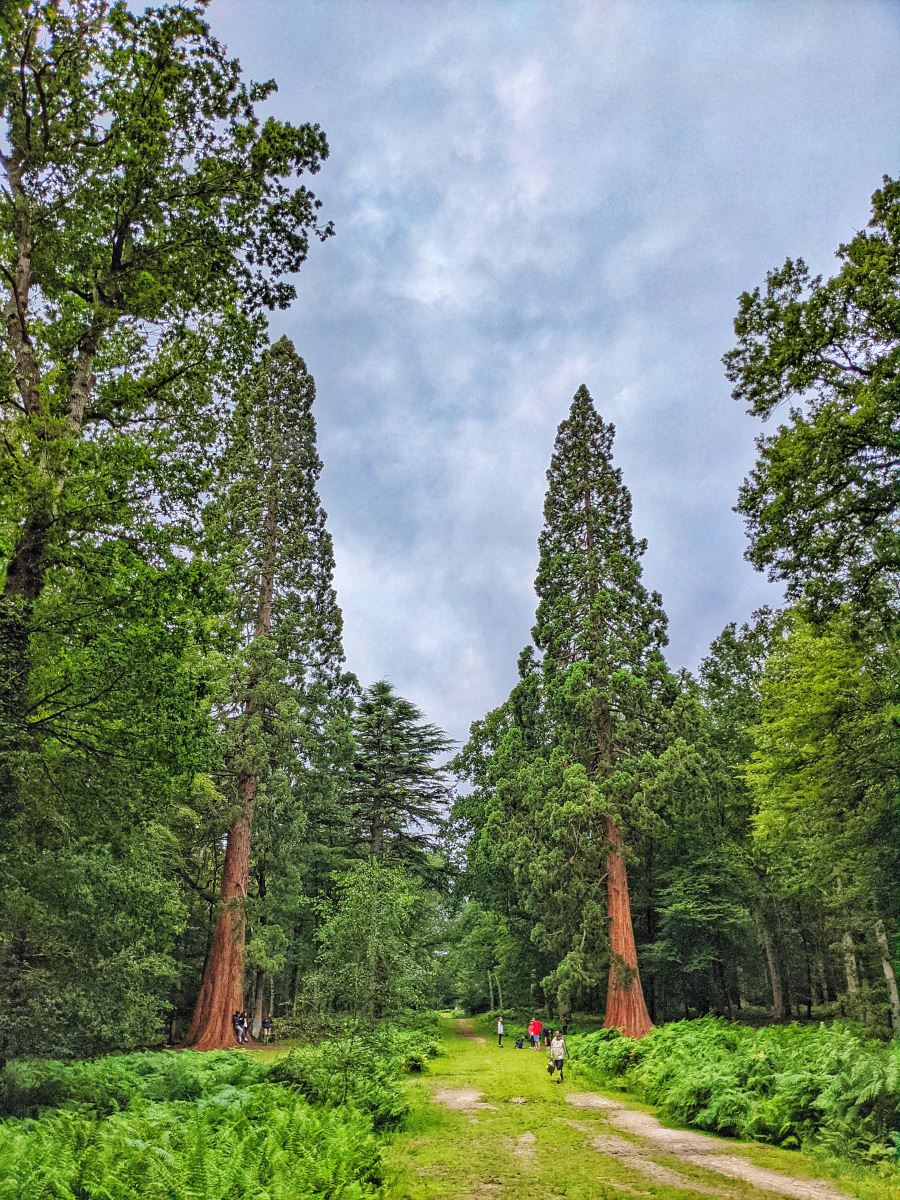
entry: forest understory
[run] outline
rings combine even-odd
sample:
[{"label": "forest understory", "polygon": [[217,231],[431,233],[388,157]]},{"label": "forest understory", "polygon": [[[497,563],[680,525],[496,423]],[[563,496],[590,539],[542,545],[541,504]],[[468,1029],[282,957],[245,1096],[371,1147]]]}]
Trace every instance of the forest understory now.
[{"label": "forest understory", "polygon": [[[544,398],[563,417],[541,453],[546,475],[531,624],[517,630],[518,660],[471,666],[429,649],[436,698],[459,676],[506,681],[477,695],[467,735],[452,737],[389,679],[362,679],[347,656],[332,534],[321,493],[317,384],[298,348],[269,324],[298,300],[298,278],[336,233],[311,185],[330,155],[322,128],[274,116],[275,82],[252,83],[218,39],[201,0],[152,8],[100,0],[17,0],[0,8],[0,982],[0,1198],[83,1200],[337,1197],[790,1195],[802,1200],[889,1200],[900,1153],[900,867],[897,452],[900,436],[900,181],[884,175],[827,275],[789,257],[739,296],[723,375],[759,431],[748,477],[733,480],[750,562],[782,590],[769,607],[717,612],[714,637],[692,671],[672,660],[665,600],[654,586],[608,413],[617,401],[587,388]],[[530,1053],[493,1046],[493,1022],[505,1019],[508,1038],[534,1018],[571,1030],[572,1074],[555,1092]],[[440,544],[467,585],[499,604],[500,567],[476,579],[470,549]],[[397,648],[437,646],[447,612],[441,608]],[[401,537],[374,471],[368,501]],[[479,1015],[474,1038],[429,1013]],[[477,451],[502,474],[506,447],[483,440]],[[397,429],[406,473],[425,471]],[[693,1131],[677,1136],[642,1104]],[[352,424],[334,444],[361,449]]]}]

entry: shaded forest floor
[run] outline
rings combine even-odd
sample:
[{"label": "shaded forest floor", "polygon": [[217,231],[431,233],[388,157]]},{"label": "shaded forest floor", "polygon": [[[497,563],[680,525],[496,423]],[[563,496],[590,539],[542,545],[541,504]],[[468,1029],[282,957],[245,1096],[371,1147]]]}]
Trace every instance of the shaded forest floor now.
[{"label": "shaded forest floor", "polygon": [[459,1200],[463,1198],[513,1200],[565,1197],[569,1200],[618,1200],[650,1196],[654,1200],[688,1200],[693,1197],[718,1196],[736,1200],[788,1198],[792,1200],[842,1200],[846,1197],[889,1200],[889,1194],[878,1181],[853,1179],[827,1182],[805,1154],[665,1127],[646,1106],[592,1089],[584,1077],[568,1073],[562,1086],[547,1076],[547,1052],[517,1051],[507,1037],[501,1050],[493,1038],[480,1036],[469,1021],[442,1021],[445,1056],[432,1062],[429,1074],[412,1078],[409,1085],[413,1110],[406,1128],[386,1149],[391,1181],[386,1190],[392,1200]]}]

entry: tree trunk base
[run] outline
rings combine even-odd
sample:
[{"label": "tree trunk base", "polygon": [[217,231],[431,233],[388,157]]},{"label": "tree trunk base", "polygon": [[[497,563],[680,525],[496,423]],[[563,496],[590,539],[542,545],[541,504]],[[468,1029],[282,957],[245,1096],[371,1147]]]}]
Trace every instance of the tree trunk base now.
[{"label": "tree trunk base", "polygon": [[607,817],[605,824],[609,847],[606,860],[607,890],[611,960],[604,1028],[618,1028],[625,1037],[638,1038],[645,1036],[653,1027],[646,1004],[638,970],[636,947],[634,938],[622,831],[612,818]]}]

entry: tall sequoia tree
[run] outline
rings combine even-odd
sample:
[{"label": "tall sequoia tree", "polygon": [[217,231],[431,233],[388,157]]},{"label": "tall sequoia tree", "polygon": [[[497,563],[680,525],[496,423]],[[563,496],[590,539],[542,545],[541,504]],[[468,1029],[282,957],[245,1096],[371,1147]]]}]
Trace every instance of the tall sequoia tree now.
[{"label": "tall sequoia tree", "polygon": [[532,636],[540,653],[546,708],[554,743],[585,773],[579,790],[605,841],[605,874],[610,962],[605,1024],[637,1038],[652,1028],[639,977],[626,865],[625,821],[639,806],[642,755],[659,752],[673,683],[661,651],[666,642],[666,621],[660,596],[642,585],[640,560],[647,545],[633,534],[631,496],[611,458],[615,428],[600,417],[585,386],[578,388],[568,417],[559,428],[549,471],[536,588],[539,602]]},{"label": "tall sequoia tree", "polygon": [[[0,331],[0,465],[8,491],[0,511],[0,755],[20,752],[28,737],[26,696],[33,611],[50,572],[78,562],[79,549],[122,526],[131,497],[145,498],[151,525],[167,508],[167,487],[151,476],[173,431],[194,442],[199,410],[208,401],[235,326],[263,307],[286,307],[296,292],[286,279],[306,258],[311,234],[331,232],[318,226],[316,197],[294,180],[318,168],[328,149],[319,127],[259,119],[255,107],[273,92],[274,83],[248,84],[204,21],[205,0],[133,11],[121,0],[15,0],[0,11],[0,282],[4,315]],[[15,789],[14,771],[2,786],[8,799]],[[132,545],[139,543],[142,520],[135,517]]]},{"label": "tall sequoia tree", "polygon": [[333,550],[316,487],[322,464],[316,450],[312,379],[290,342],[284,338],[264,352],[239,393],[222,475],[223,486],[210,515],[210,529],[222,548],[229,547],[234,571],[235,627],[243,631],[245,645],[236,662],[231,687],[226,757],[232,804],[215,927],[187,1043],[198,1050],[234,1045],[231,1015],[244,1007],[244,955],[254,816],[259,806],[286,794],[305,739],[313,732],[328,695],[341,685],[342,622],[333,587]]}]

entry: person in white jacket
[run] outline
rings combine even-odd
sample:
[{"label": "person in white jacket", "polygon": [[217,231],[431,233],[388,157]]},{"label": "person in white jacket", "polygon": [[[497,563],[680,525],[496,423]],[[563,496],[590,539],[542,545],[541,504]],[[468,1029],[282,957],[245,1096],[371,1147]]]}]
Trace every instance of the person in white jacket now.
[{"label": "person in white jacket", "polygon": [[556,1082],[560,1084],[563,1082],[563,1073],[564,1061],[567,1055],[567,1049],[565,1040],[559,1030],[556,1030],[551,1041],[550,1048],[550,1058],[558,1075]]},{"label": "person in white jacket", "polygon": [[504,1032],[504,1025],[502,1017],[498,1017],[497,1024],[498,1046],[502,1048]]}]

